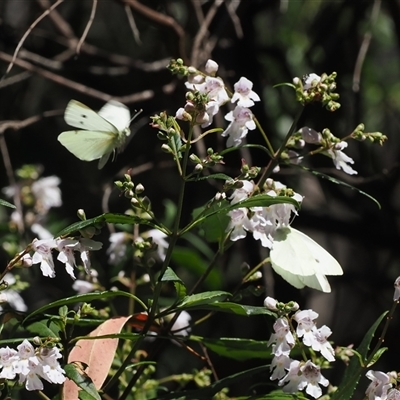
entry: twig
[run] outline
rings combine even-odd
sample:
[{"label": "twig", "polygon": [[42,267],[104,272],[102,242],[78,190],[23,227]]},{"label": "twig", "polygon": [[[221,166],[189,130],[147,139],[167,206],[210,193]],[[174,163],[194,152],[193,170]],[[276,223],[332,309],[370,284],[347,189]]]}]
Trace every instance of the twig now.
[{"label": "twig", "polygon": [[230,1],[225,3],[228,13],[232,21],[236,34],[239,39],[242,39],[244,35],[242,27],[239,19],[236,13],[236,11],[241,2],[241,0],[237,0],[233,1],[232,0]]},{"label": "twig", "polygon": [[[24,60],[16,59],[14,63],[20,67],[42,76],[59,84],[70,88],[76,91],[102,100],[106,102],[112,99],[128,104],[134,103],[152,98],[155,93],[151,90],[147,90],[137,93],[121,97],[113,96],[89,87],[80,83],[72,81],[54,73],[33,65]],[[8,62],[12,59],[10,55],[0,51],[0,59]],[[2,82],[0,82],[0,89],[2,86]]]},{"label": "twig", "polygon": [[187,63],[187,58],[185,46],[185,32],[182,26],[173,18],[160,13],[148,7],[141,3],[136,0],[121,0],[124,4],[128,4],[132,8],[147,18],[157,23],[168,27],[175,31],[179,39],[179,44],[178,42],[180,57]]},{"label": "twig", "polygon": [[84,42],[91,27],[96,13],[97,5],[97,0],[92,0],[92,8],[89,20],[81,37],[77,45],[76,52],[76,54],[80,55],[80,52],[82,45]]},{"label": "twig", "polygon": [[8,78],[6,78],[0,83],[0,87],[4,87],[9,86],[22,81],[31,77],[33,75],[29,72],[24,71],[24,72],[17,74]]},{"label": "twig", "polygon": [[352,88],[354,92],[358,92],[360,88],[360,79],[362,67],[372,38],[372,28],[376,21],[379,14],[381,4],[381,0],[375,0],[371,14],[370,27],[368,31],[364,35],[363,41],[358,54],[356,63],[353,75],[353,83]]},{"label": "twig", "polygon": [[193,44],[193,48],[191,58],[191,64],[196,67],[199,62],[200,47],[202,42],[208,33],[208,28],[216,14],[219,7],[223,4],[223,0],[214,0],[213,4],[210,8],[194,40]]},{"label": "twig", "polygon": [[38,23],[53,11],[57,6],[61,4],[64,0],[57,0],[57,2],[55,3],[43,13],[32,23],[19,42],[14,52],[13,56],[9,65],[6,71],[1,80],[3,80],[5,77],[11,70],[16,60],[18,53],[24,42],[30,33]]},{"label": "twig", "polygon": [[141,42],[139,31],[136,24],[132,11],[128,4],[125,4],[124,9],[125,7],[125,12],[126,12],[129,24],[132,31],[135,42],[140,45],[142,44],[142,40]]}]

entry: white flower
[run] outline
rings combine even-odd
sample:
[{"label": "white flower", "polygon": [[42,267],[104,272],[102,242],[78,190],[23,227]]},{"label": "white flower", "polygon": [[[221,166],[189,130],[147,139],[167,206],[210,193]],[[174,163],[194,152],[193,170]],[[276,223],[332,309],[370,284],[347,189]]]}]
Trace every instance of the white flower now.
[{"label": "white flower", "polygon": [[308,127],[304,127],[300,129],[300,132],[304,141],[307,143],[312,144],[320,144],[322,140],[322,134],[313,129]]},{"label": "white flower", "polygon": [[[12,273],[6,273],[3,279],[3,282],[7,282],[7,288],[0,292],[0,303],[8,303],[13,309],[17,311],[26,312],[28,308],[25,302],[21,296],[17,291],[12,289],[12,285],[16,284],[16,279]],[[3,309],[0,305],[0,311]],[[30,255],[26,254],[24,257]]]},{"label": "white flower", "polygon": [[238,208],[228,212],[228,217],[230,217],[230,221],[226,229],[226,233],[230,231],[230,240],[235,241],[243,238],[247,236],[246,230],[251,230],[251,225],[247,215],[247,208]]},{"label": "white flower", "polygon": [[395,289],[393,299],[394,301],[398,301],[400,297],[400,276],[398,277],[397,277],[394,283],[394,287]]},{"label": "white flower", "polygon": [[57,241],[57,245],[59,250],[59,254],[57,258],[60,261],[65,264],[66,272],[74,279],[76,279],[74,273],[74,267],[76,267],[75,257],[74,255],[74,251],[79,245],[79,241],[74,239],[75,240],[69,239],[62,239]]},{"label": "white flower", "polygon": [[164,261],[166,254],[166,249],[167,249],[169,245],[167,241],[166,242],[167,235],[157,229],[152,229],[142,234],[142,237],[146,238],[151,237],[153,241],[157,246],[157,254],[160,260]]},{"label": "white flower", "polygon": [[296,360],[291,361],[287,374],[278,382],[278,386],[283,386],[286,382],[287,384],[283,387],[283,391],[289,393],[294,393],[298,391],[303,389],[307,384],[305,380],[300,371],[300,361]]},{"label": "white flower", "polygon": [[92,274],[91,269],[91,264],[89,256],[89,251],[93,251],[100,250],[102,247],[102,243],[86,238],[82,238],[80,239],[79,240],[79,245],[77,249],[80,253],[80,256],[84,266],[86,272],[90,275]]},{"label": "white flower", "polygon": [[237,146],[241,144],[243,138],[245,138],[249,130],[253,130],[257,127],[253,119],[253,115],[250,109],[239,106],[236,106],[234,110],[228,113],[225,117],[226,120],[231,122],[221,135],[224,137],[229,136],[227,143],[226,142],[227,147]]},{"label": "white flower", "polygon": [[20,373],[19,378],[19,383],[21,384],[25,382],[25,387],[28,391],[39,390],[43,390],[44,387],[42,382],[39,377],[42,371],[42,368],[37,357],[33,357],[28,360],[28,369],[26,374]]},{"label": "white flower", "polygon": [[296,329],[296,333],[299,338],[303,336],[303,343],[308,346],[311,346],[314,339],[313,332],[317,329],[313,320],[318,318],[318,313],[310,309],[308,310],[297,311],[294,316],[294,318],[298,324]]},{"label": "white flower", "polygon": [[28,375],[30,369],[29,360],[33,358],[37,366],[38,362],[35,358],[38,358],[36,357],[34,348],[29,341],[25,339],[17,348],[18,352],[18,360],[14,366],[14,371],[19,374]]},{"label": "white flower", "polygon": [[210,59],[206,62],[205,67],[205,69],[206,73],[210,75],[215,76],[216,72],[218,71],[219,65],[214,61]]},{"label": "white flower", "polygon": [[312,73],[304,76],[303,81],[303,88],[304,90],[308,90],[313,87],[314,87],[321,81],[321,77],[318,75],[314,73]]},{"label": "white flower", "polygon": [[331,329],[325,325],[317,330],[312,332],[313,336],[312,346],[313,350],[321,352],[322,356],[326,358],[330,362],[335,361],[334,350],[331,345],[327,340],[327,339],[332,333]]},{"label": "white flower", "polygon": [[56,241],[53,239],[46,239],[40,240],[36,239],[32,242],[32,246],[35,251],[34,256],[33,254],[32,260],[33,264],[41,263],[40,267],[42,272],[44,276],[47,276],[53,278],[55,277],[55,270],[54,263],[51,251],[52,249],[57,247]]},{"label": "white flower", "polygon": [[239,181],[242,183],[242,187],[235,189],[231,196],[230,195],[229,200],[231,200],[230,204],[235,204],[243,200],[247,199],[254,189],[254,182],[245,180],[241,180],[243,181]]},{"label": "white flower", "polygon": [[109,263],[112,265],[118,265],[125,257],[127,250],[127,245],[126,243],[128,238],[128,234],[124,232],[116,232],[111,234],[109,238],[110,244],[109,248],[107,249],[107,253],[109,256]]},{"label": "white flower", "polygon": [[274,343],[272,347],[272,352],[275,356],[284,355],[288,356],[295,343],[294,338],[289,328],[289,324],[287,319],[282,317],[277,319],[273,326],[275,333],[271,334],[270,338],[267,345],[268,346]]},{"label": "white flower", "polygon": [[66,379],[64,375],[65,371],[61,367],[57,359],[62,357],[58,348],[54,347],[50,349],[46,348],[42,348],[40,352],[40,356],[42,371],[42,377],[51,383],[62,384]]},{"label": "white flower", "polygon": [[342,142],[336,144],[333,149],[329,149],[328,152],[329,156],[333,159],[333,163],[338,170],[342,169],[346,173],[350,175],[359,173],[351,168],[353,167],[347,164],[354,164],[354,160],[341,151],[348,146],[347,142],[342,141]]},{"label": "white flower", "polygon": [[253,238],[256,240],[260,240],[263,247],[270,248],[272,247],[273,241],[272,235],[276,228],[274,222],[271,218],[271,214],[269,212],[269,208],[258,207],[254,207],[250,210],[254,211],[254,213],[250,220],[251,228],[250,230],[253,232]]},{"label": "white flower", "polygon": [[53,238],[53,235],[46,229],[41,225],[37,223],[33,223],[31,227],[31,231],[40,239],[49,239]]},{"label": "white flower", "polygon": [[289,370],[291,362],[292,360],[286,355],[282,354],[278,356],[276,356],[272,359],[270,367],[270,371],[274,370],[270,378],[270,380],[281,379],[286,375],[286,370]]},{"label": "white flower", "polygon": [[237,105],[243,107],[250,107],[254,105],[254,101],[260,101],[260,97],[252,90],[253,84],[251,81],[244,77],[241,77],[239,81],[234,84],[234,93],[230,102],[235,103],[237,100]]},{"label": "white flower", "polygon": [[61,182],[59,178],[55,176],[50,176],[48,177],[42,178],[33,183],[31,188],[32,192],[35,197],[37,201],[37,207],[43,212],[47,211],[53,207],[60,207],[62,204],[61,196],[61,192],[58,186]]},{"label": "white flower", "polygon": [[386,400],[388,390],[392,387],[389,375],[384,373],[380,371],[374,371],[370,370],[366,373],[366,377],[372,381],[368,387],[365,393],[369,400]]},{"label": "white flower", "polygon": [[[185,311],[181,311],[177,319],[173,325],[171,329],[172,334],[175,330],[178,335],[186,336],[190,335],[189,334],[191,329],[189,325],[190,325],[191,317],[189,313]],[[173,317],[175,314],[171,316]]]},{"label": "white flower", "polygon": [[79,294],[83,294],[91,292],[94,288],[94,284],[90,282],[78,279],[73,283],[72,288]]},{"label": "white flower", "polygon": [[329,381],[320,373],[320,367],[319,367],[308,360],[305,365],[299,368],[306,383],[306,393],[315,398],[322,396],[322,391],[319,385],[320,384],[326,387],[329,385]]}]

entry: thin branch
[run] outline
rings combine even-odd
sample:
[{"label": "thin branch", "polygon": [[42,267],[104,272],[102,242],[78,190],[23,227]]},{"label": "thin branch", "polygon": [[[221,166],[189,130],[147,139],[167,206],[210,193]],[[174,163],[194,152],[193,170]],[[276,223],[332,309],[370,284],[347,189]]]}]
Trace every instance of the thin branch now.
[{"label": "thin branch", "polygon": [[[17,59],[13,62],[20,67],[30,72],[38,74],[45,78],[72,89],[83,94],[91,96],[102,100],[106,102],[112,99],[128,104],[150,99],[154,96],[154,92],[151,90],[147,90],[137,93],[129,95],[117,97],[118,96],[113,96],[89,87],[80,83],[72,81],[54,73],[43,69],[20,59]],[[13,58],[9,55],[0,51],[0,59],[9,62]],[[2,82],[0,82],[0,89],[2,86]]]},{"label": "thin branch", "polygon": [[64,0],[57,0],[57,2],[55,3],[43,13],[32,23],[19,42],[14,52],[13,56],[9,65],[6,71],[1,80],[3,80],[6,76],[11,70],[17,58],[18,53],[24,42],[30,33],[38,23],[53,11],[57,6],[61,4]]},{"label": "thin branch", "polygon": [[376,21],[379,14],[381,4],[381,0],[375,0],[371,14],[370,27],[368,31],[364,35],[363,41],[358,54],[356,63],[353,75],[353,83],[352,88],[354,92],[358,92],[360,88],[360,79],[362,67],[364,63],[367,52],[369,48],[372,37],[372,29]]},{"label": "thin branch", "polygon": [[132,31],[135,42],[140,45],[142,44],[142,42],[140,38],[140,34],[135,21],[132,11],[128,4],[125,4],[124,8],[127,16],[130,27]]},{"label": "thin branch", "polygon": [[169,16],[160,13],[148,7],[141,3],[136,0],[120,0],[122,3],[127,4],[132,8],[147,18],[151,20],[160,25],[163,25],[168,27],[175,31],[179,39],[179,44],[178,42],[180,57],[187,63],[187,58],[185,46],[185,32],[182,26],[173,18]]},{"label": "thin branch", "polygon": [[203,41],[208,33],[208,29],[211,23],[215,16],[218,9],[224,2],[223,0],[215,0],[213,4],[210,8],[195,38],[193,43],[193,47],[191,59],[191,64],[196,67],[198,65],[200,57],[199,58],[200,51],[200,47]]},{"label": "thin branch", "polygon": [[232,0],[230,1],[225,3],[228,13],[232,21],[236,34],[239,39],[242,39],[244,35],[242,27],[239,19],[236,13],[236,11],[241,2],[241,0],[237,0],[233,1]]},{"label": "thin branch", "polygon": [[97,6],[97,0],[92,0],[92,8],[89,20],[81,37],[77,45],[76,52],[76,54],[80,55],[80,51],[82,46],[93,23],[96,12]]}]

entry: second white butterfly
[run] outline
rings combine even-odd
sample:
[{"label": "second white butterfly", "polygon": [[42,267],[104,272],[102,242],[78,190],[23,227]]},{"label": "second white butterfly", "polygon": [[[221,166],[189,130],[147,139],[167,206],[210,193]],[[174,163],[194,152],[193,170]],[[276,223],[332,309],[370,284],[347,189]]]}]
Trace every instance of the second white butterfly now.
[{"label": "second white butterfly", "polygon": [[91,161],[99,159],[98,169],[103,168],[110,156],[115,150],[120,151],[123,147],[127,138],[130,134],[129,126],[131,119],[130,110],[123,104],[114,100],[107,102],[97,113],[82,103],[72,99],[68,104],[65,111],[64,118],[67,124],[78,129],[61,133],[58,137],[59,142],[79,159],[85,161]]}]

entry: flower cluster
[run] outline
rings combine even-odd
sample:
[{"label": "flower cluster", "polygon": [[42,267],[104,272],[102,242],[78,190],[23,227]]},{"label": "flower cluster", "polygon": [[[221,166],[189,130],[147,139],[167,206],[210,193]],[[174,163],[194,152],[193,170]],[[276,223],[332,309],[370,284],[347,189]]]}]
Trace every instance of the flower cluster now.
[{"label": "flower cluster", "polygon": [[[260,240],[263,247],[272,248],[274,234],[277,229],[289,225],[292,213],[297,214],[295,207],[292,204],[285,203],[281,204],[275,204],[268,207],[253,207],[249,209],[245,207],[238,208],[231,211],[227,214],[231,219],[226,231],[230,233],[230,240],[235,241],[246,237],[247,232],[251,232],[255,240]],[[251,181],[241,181],[242,187],[235,190],[229,198],[232,205],[249,198],[255,189],[255,184]],[[287,190],[286,186],[279,182],[268,178],[265,185],[265,194],[275,197],[283,194]],[[300,204],[303,198],[300,194],[293,192],[293,198]]]},{"label": "flower cluster", "polygon": [[55,278],[55,269],[52,252],[53,249],[57,249],[59,253],[56,259],[65,264],[66,272],[75,280],[74,269],[76,263],[74,251],[78,251],[85,270],[89,274],[91,274],[91,265],[88,251],[101,249],[102,243],[86,238],[80,238],[76,239],[64,238],[66,239],[58,238],[55,239],[51,238],[49,239],[35,239],[32,243],[32,247],[35,252],[32,257],[32,263],[34,264],[41,263],[40,267],[43,275],[51,278]]},{"label": "flower cluster", "polygon": [[208,60],[205,66],[206,75],[194,69],[189,68],[188,81],[185,86],[193,93],[188,93],[185,107],[178,110],[176,114],[176,119],[187,120],[191,120],[195,117],[195,122],[199,124],[204,128],[210,125],[213,121],[213,117],[218,113],[221,106],[229,101],[237,104],[234,110],[225,115],[225,119],[231,123],[228,126],[222,133],[223,137],[229,136],[227,143],[227,147],[238,146],[246,136],[249,130],[254,130],[256,125],[253,119],[253,115],[249,108],[253,106],[255,101],[260,101],[260,97],[252,89],[253,83],[245,77],[241,77],[234,85],[234,92],[231,98],[229,96],[222,79],[215,76],[218,69],[218,64],[212,60]]},{"label": "flower cluster", "polygon": [[35,349],[29,341],[25,339],[17,348],[17,350],[8,347],[0,348],[0,378],[5,379],[15,379],[19,374],[19,384],[25,384],[26,389],[30,391],[35,390],[43,390],[43,384],[40,378],[44,379],[50,383],[61,384],[65,381],[65,372],[60,365],[58,359],[62,357],[58,348],[54,347],[50,348],[42,347]]},{"label": "flower cluster", "polygon": [[[298,310],[299,306],[295,303],[289,307],[290,311],[296,311],[292,317],[288,320],[288,307],[272,298],[268,296],[264,302],[265,306],[271,310],[276,311],[281,315],[276,321],[273,326],[274,331],[268,341],[268,345],[272,345],[272,353],[274,357],[269,368],[272,372],[270,379],[273,380],[279,379],[278,385],[283,387],[283,391],[290,393],[294,393],[300,390],[306,389],[306,393],[315,398],[322,396],[322,391],[319,385],[328,386],[329,382],[320,372],[320,367],[314,361],[308,360],[300,361],[291,359],[289,356],[292,349],[302,340],[303,345],[311,348],[315,352],[320,352],[323,358],[330,362],[335,361],[334,351],[327,339],[332,333],[329,327],[325,325],[318,329],[314,321],[319,315],[312,310]],[[297,326],[295,332],[292,324],[293,320],[297,322]]]},{"label": "flower cluster", "polygon": [[368,399],[369,400],[400,400],[400,391],[393,387],[393,383],[396,384],[397,382],[398,374],[394,371],[386,373],[379,371],[374,371],[370,370],[366,373],[366,377],[372,381],[369,385],[365,393]]}]

